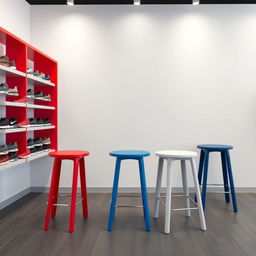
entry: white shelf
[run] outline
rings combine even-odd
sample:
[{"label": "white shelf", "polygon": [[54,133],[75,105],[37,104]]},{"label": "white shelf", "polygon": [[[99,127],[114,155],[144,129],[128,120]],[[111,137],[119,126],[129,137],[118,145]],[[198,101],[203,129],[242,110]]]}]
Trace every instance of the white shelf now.
[{"label": "white shelf", "polygon": [[19,76],[26,77],[26,74],[22,72],[12,68],[2,65],[0,65],[0,72],[3,72],[13,76]]},{"label": "white shelf", "polygon": [[53,152],[55,150],[47,150],[49,151],[44,151],[39,153],[35,153],[29,156],[28,155],[27,161],[30,161],[35,160],[42,157],[48,156],[49,152]]},{"label": "white shelf", "polygon": [[44,99],[42,98],[38,98],[31,96],[28,95],[27,98],[30,99],[31,99],[39,101],[51,102],[51,100]]},{"label": "white shelf", "polygon": [[0,102],[0,105],[7,106],[24,107],[26,107],[26,103],[16,102],[12,102],[6,101],[4,102]]},{"label": "white shelf", "polygon": [[50,125],[48,126],[40,126],[30,127],[26,129],[29,131],[42,130],[53,129],[56,127],[54,125]]},{"label": "white shelf", "polygon": [[26,130],[26,128],[10,128],[8,129],[0,129],[0,134],[7,133],[12,133],[21,132],[25,132]]},{"label": "white shelf", "polygon": [[28,74],[27,77],[29,80],[33,81],[42,85],[44,85],[53,86],[54,88],[55,84],[51,82],[35,76],[30,74]]},{"label": "white shelf", "polygon": [[6,170],[5,169],[13,167],[18,165],[23,164],[27,162],[26,159],[19,159],[14,162],[10,162],[6,164],[0,165],[0,171],[2,170]]},{"label": "white shelf", "polygon": [[45,151],[38,153],[36,153],[27,157],[28,158],[21,159],[15,160],[17,161],[7,163],[2,165],[0,165],[0,171],[13,167],[23,164],[24,164],[31,161],[47,156],[48,156],[49,152],[52,152],[56,150],[47,150],[49,151]]},{"label": "white shelf", "polygon": [[32,104],[28,103],[27,106],[29,108],[43,109],[54,110],[55,110],[55,107],[42,105]]}]

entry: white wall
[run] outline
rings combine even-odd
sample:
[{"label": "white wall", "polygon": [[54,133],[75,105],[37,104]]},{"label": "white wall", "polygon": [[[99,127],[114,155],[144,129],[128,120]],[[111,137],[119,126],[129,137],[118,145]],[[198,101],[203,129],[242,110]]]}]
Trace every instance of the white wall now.
[{"label": "white wall", "polygon": [[[32,6],[32,43],[59,61],[59,133],[60,149],[84,149],[92,151],[87,164],[88,187],[111,187],[115,160],[107,155],[109,151],[117,149],[145,149],[151,151],[153,156],[146,159],[148,186],[155,186],[157,159],[153,152],[160,149],[178,149],[195,150],[195,146],[200,143],[220,143],[232,144],[235,148],[232,152],[232,158],[236,185],[240,187],[256,187],[256,178],[254,161],[256,144],[256,5],[184,6],[176,6],[170,5],[154,6],[50,6]],[[32,164],[31,181],[32,186],[46,186],[49,180],[50,160],[36,162]],[[120,186],[126,187],[139,185],[138,173],[134,162],[124,164]],[[218,159],[214,157],[211,166],[209,181],[214,183],[223,182]],[[66,169],[63,173],[61,186],[69,186],[71,182],[71,165],[65,165]],[[180,185],[177,170],[174,180],[176,186]]]},{"label": "white wall", "polygon": [[[1,12],[0,17],[0,26],[15,34],[17,36],[26,41],[30,41],[30,7],[28,3],[24,0],[0,0],[0,8]],[[0,171],[0,209],[1,207],[1,203],[7,200],[25,190],[30,187],[30,168],[29,164],[25,164],[14,168],[10,168],[2,171]],[[0,141],[2,141],[1,137]]]}]

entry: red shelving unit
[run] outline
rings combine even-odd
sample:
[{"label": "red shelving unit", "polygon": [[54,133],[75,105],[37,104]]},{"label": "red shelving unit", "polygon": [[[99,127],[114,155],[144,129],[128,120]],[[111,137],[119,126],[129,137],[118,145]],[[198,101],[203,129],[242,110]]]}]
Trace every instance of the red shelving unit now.
[{"label": "red shelving unit", "polygon": [[[19,123],[32,117],[37,118],[50,118],[52,125],[21,128],[0,129],[0,145],[12,142],[17,142],[18,146],[18,154],[27,157],[4,165],[0,165],[0,170],[45,156],[49,153],[46,151],[42,151],[35,154],[29,154],[27,147],[27,142],[28,138],[35,138],[50,137],[51,141],[51,146],[50,150],[57,150],[58,146],[58,71],[57,62],[39,50],[4,29],[0,26],[0,56],[7,55],[10,60],[16,61],[16,69],[11,68],[6,66],[0,65],[0,83],[6,82],[11,89],[17,85],[19,96],[12,96],[0,93],[0,117],[15,118]],[[43,92],[44,96],[50,94],[51,100],[41,100],[29,97],[27,96],[27,89],[32,89],[36,92]],[[38,70],[46,75],[50,75],[51,81],[45,80],[36,76],[27,74],[27,68],[31,68],[36,71]]]}]

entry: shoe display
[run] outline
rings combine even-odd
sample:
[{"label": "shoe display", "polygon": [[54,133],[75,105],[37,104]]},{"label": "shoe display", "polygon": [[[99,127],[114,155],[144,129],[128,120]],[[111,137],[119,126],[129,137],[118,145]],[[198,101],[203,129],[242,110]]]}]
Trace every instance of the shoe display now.
[{"label": "shoe display", "polygon": [[1,56],[0,59],[0,64],[4,65],[9,66],[9,58],[5,55],[3,56]]},{"label": "shoe display", "polygon": [[3,145],[1,146],[0,147],[0,156],[5,155],[7,155],[9,151],[8,150],[8,146],[7,145]]},{"label": "shoe display", "polygon": [[0,165],[4,165],[8,163],[9,163],[9,159],[8,155],[9,154],[0,156]]},{"label": "shoe display", "polygon": [[34,70],[30,68],[29,68],[27,68],[27,74],[32,74],[33,76]]},{"label": "shoe display", "polygon": [[16,62],[12,60],[13,61],[9,61],[9,67],[13,69],[16,69]]},{"label": "shoe display", "polygon": [[25,128],[30,127],[30,120],[26,120],[24,121],[23,121],[17,124],[18,127]]},{"label": "shoe display", "polygon": [[18,146],[16,142],[14,143],[9,143],[7,144],[8,152],[10,153],[11,151],[11,153],[19,151],[18,150]]},{"label": "shoe display", "polygon": [[34,142],[34,140],[30,138],[27,140],[27,148],[30,149],[34,148],[35,147]]},{"label": "shoe display", "polygon": [[0,92],[7,93],[9,88],[8,84],[6,83],[1,83],[0,86]]},{"label": "shoe display", "polygon": [[47,137],[43,138],[43,149],[46,150],[50,149],[51,145],[51,142],[50,137]]},{"label": "shoe display", "polygon": [[44,119],[43,120],[43,125],[51,125],[51,120],[48,118]]},{"label": "shoe display", "polygon": [[33,96],[34,97],[35,96],[34,93],[33,89],[29,89],[28,88],[27,93],[28,98],[29,96]]},{"label": "shoe display", "polygon": [[43,139],[41,138],[37,138],[35,139],[34,140],[34,145],[37,146],[43,146]]},{"label": "shoe display", "polygon": [[42,118],[38,118],[36,119],[37,121],[37,125],[40,126],[44,125],[44,119]]},{"label": "shoe display", "polygon": [[45,79],[43,78],[45,78],[45,74],[41,72],[40,71],[39,78]]},{"label": "shoe display", "polygon": [[8,155],[9,160],[10,162],[14,162],[18,160],[18,153],[16,152],[10,152]]},{"label": "shoe display", "polygon": [[17,121],[16,119],[12,118],[10,120],[7,118],[1,118],[0,121],[0,129],[3,129],[12,128],[16,127]]},{"label": "shoe display", "polygon": [[51,101],[51,95],[49,93],[48,95],[44,95],[43,98],[45,100]]},{"label": "shoe display", "polygon": [[35,118],[29,118],[30,127],[31,126],[35,126],[39,123],[37,123],[37,119]]},{"label": "shoe display", "polygon": [[18,89],[16,85],[14,88],[9,88],[8,90],[8,94],[15,96],[19,96]]},{"label": "shoe display", "polygon": [[50,81],[51,79],[49,74],[47,77],[46,75],[43,79]]},{"label": "shoe display", "polygon": [[42,92],[37,92],[34,94],[35,98],[39,98],[42,99],[44,95],[43,94]]},{"label": "shoe display", "polygon": [[38,70],[33,73],[33,75],[37,77],[39,77],[40,73]]}]

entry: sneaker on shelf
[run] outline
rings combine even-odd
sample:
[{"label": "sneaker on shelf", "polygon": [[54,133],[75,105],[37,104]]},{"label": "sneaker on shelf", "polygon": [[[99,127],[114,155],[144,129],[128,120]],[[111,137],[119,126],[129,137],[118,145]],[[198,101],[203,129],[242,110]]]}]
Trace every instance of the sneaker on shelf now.
[{"label": "sneaker on shelf", "polygon": [[44,97],[43,92],[36,92],[34,96],[35,96],[36,99],[43,99],[43,95]]},{"label": "sneaker on shelf", "polygon": [[8,154],[9,160],[10,162],[14,162],[18,160],[18,153],[16,152],[11,152]]},{"label": "sneaker on shelf", "polygon": [[44,119],[43,120],[43,125],[47,126],[50,125],[51,125],[51,120],[48,118]]},{"label": "sneaker on shelf", "polygon": [[38,70],[36,71],[34,71],[33,75],[37,77],[39,77],[40,73]]},{"label": "sneaker on shelf", "polygon": [[0,165],[4,165],[9,163],[9,159],[8,155],[9,154],[0,156]]},{"label": "sneaker on shelf", "polygon": [[12,128],[10,126],[9,119],[7,118],[1,118],[0,121],[0,127],[1,129]]},{"label": "sneaker on shelf", "polygon": [[8,90],[8,94],[14,96],[19,96],[18,89],[16,85],[14,88],[9,88]]},{"label": "sneaker on shelf", "polygon": [[27,68],[27,74],[32,74],[33,76],[34,70],[31,68]]},{"label": "sneaker on shelf", "polygon": [[9,88],[8,84],[6,83],[1,83],[0,86],[0,92],[7,93]]},{"label": "sneaker on shelf", "polygon": [[32,148],[29,149],[31,155],[32,154],[33,154],[37,152],[37,151],[36,147]]},{"label": "sneaker on shelf", "polygon": [[30,127],[31,126],[37,126],[38,125],[37,120],[36,118],[29,118]]},{"label": "sneaker on shelf", "polygon": [[35,147],[34,143],[34,139],[30,138],[27,140],[27,148],[30,149],[31,149]]},{"label": "sneaker on shelf", "polygon": [[51,95],[49,94],[47,95],[43,95],[43,99],[49,101],[51,101]]},{"label": "sneaker on shelf", "polygon": [[37,152],[39,152],[44,150],[43,144],[42,146],[35,146],[36,153]]},{"label": "sneaker on shelf", "polygon": [[44,119],[42,118],[37,118],[37,125],[39,126],[43,126],[44,124]]},{"label": "sneaker on shelf", "polygon": [[18,127],[17,126],[17,120],[15,118],[11,118],[9,121],[10,128]]},{"label": "sneaker on shelf", "polygon": [[5,155],[7,155],[9,153],[8,148],[8,146],[7,145],[3,145],[1,146],[0,147],[0,156]]},{"label": "sneaker on shelf", "polygon": [[18,150],[18,146],[16,142],[14,143],[8,143],[7,145],[9,154],[11,152],[17,152]]},{"label": "sneaker on shelf", "polygon": [[5,55],[3,56],[1,56],[0,59],[0,64],[2,65],[9,66],[9,58]]},{"label": "sneaker on shelf", "polygon": [[45,79],[43,78],[45,78],[45,74],[41,72],[40,71],[39,78]]},{"label": "sneaker on shelf", "polygon": [[16,63],[13,59],[12,61],[9,61],[9,67],[13,69],[16,69]]},{"label": "sneaker on shelf", "polygon": [[19,158],[24,159],[28,158],[30,153],[28,149],[26,149],[28,150],[24,153],[19,154],[18,157]]},{"label": "sneaker on shelf", "polygon": [[34,93],[33,89],[28,89],[27,92],[27,97],[29,97],[33,98],[35,96]]},{"label": "sneaker on shelf", "polygon": [[51,146],[51,142],[50,137],[47,137],[43,138],[43,149],[45,150],[49,150]]},{"label": "sneaker on shelf", "polygon": [[34,144],[36,147],[39,146],[43,146],[43,142],[42,138],[35,138],[34,140]]},{"label": "sneaker on shelf", "polygon": [[51,79],[50,75],[46,76],[42,79],[44,79],[48,81],[52,80]]},{"label": "sneaker on shelf", "polygon": [[24,120],[26,121],[19,122],[17,125],[18,127],[25,128],[30,127],[30,121],[28,120]]}]

